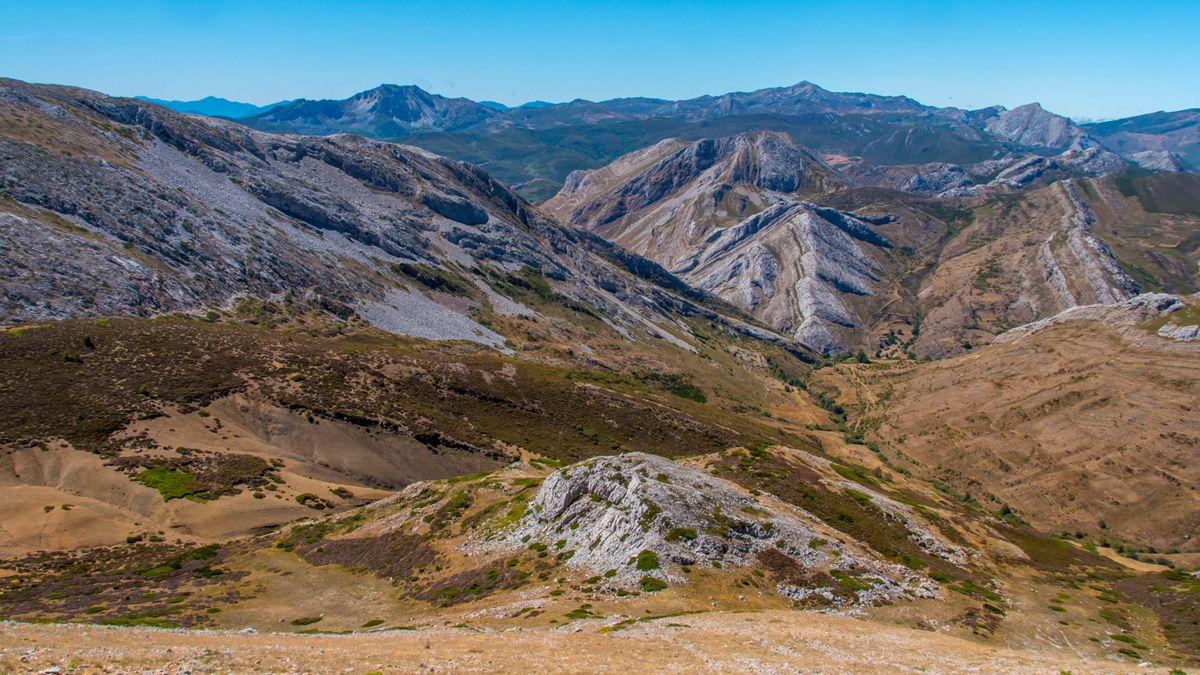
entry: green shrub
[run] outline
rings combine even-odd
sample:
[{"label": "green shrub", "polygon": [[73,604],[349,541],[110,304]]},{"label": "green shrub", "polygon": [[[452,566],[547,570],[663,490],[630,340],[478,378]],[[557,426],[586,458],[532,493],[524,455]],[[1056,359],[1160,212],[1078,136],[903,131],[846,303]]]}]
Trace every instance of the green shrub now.
[{"label": "green shrub", "polygon": [[845,490],[845,494],[855,500],[860,506],[867,507],[872,504],[872,500],[870,496],[857,490],[849,489]]},{"label": "green shrub", "polygon": [[323,617],[319,616],[313,617],[304,617],[292,620],[290,623],[295,626],[304,626],[313,624],[321,621]]},{"label": "green shrub", "polygon": [[218,577],[224,574],[226,572],[218,568],[213,568],[207,564],[193,571],[195,575],[206,579],[210,579]]},{"label": "green shrub", "polygon": [[689,541],[694,541],[697,537],[697,533],[694,528],[686,527],[677,527],[670,530],[665,537],[666,540],[672,542],[684,540]]},{"label": "green shrub", "polygon": [[427,265],[404,263],[394,265],[394,270],[399,274],[403,275],[415,281],[429,289],[454,295],[467,296],[467,287],[452,274],[444,270]]},{"label": "green shrub", "polygon": [[[985,587],[979,585],[969,580],[965,580],[956,585],[951,585],[950,589],[954,591],[965,595],[979,597],[986,600],[999,601],[1003,599],[999,594]],[[1066,611],[1061,609],[1058,611]]]},{"label": "green shrub", "polygon": [[647,575],[642,577],[639,583],[643,592],[656,592],[668,588],[668,584],[661,580]]},{"label": "green shrub", "polygon": [[187,497],[194,494],[193,490],[194,476],[188,473],[159,468],[152,468],[141,471],[134,479],[150,488],[157,489],[162,495],[165,501]]},{"label": "green shrub", "polygon": [[636,562],[636,568],[640,571],[649,571],[657,569],[660,567],[659,561],[657,555],[652,551],[644,550],[637,555]]},{"label": "green shrub", "polygon": [[685,375],[675,374],[646,373],[637,375],[638,380],[650,384],[679,397],[701,403],[705,403],[707,399],[703,391],[690,382]]}]

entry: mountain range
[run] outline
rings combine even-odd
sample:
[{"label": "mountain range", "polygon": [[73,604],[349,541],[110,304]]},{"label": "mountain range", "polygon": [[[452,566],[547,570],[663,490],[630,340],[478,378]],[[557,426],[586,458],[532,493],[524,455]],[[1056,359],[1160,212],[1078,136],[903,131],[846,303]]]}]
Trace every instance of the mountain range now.
[{"label": "mountain range", "polygon": [[870,670],[885,662],[920,669],[1121,671],[1145,662],[1172,669],[1200,663],[1196,367],[1200,356],[1200,176],[1189,172],[1194,110],[1080,126],[1037,105],[971,111],[928,107],[908,98],[830,92],[811,84],[679,101],[639,98],[502,108],[388,84],[342,101],[292,101],[246,116],[183,113],[150,101],[3,78],[0,100],[0,619],[39,648],[0,657],[3,669],[51,668],[106,623],[105,657],[130,668],[323,670],[437,656],[450,667],[677,667],[687,651],[701,668],[795,668],[801,644],[839,645],[840,654],[812,656],[814,669]]},{"label": "mountain range", "polygon": [[579,100],[563,103],[531,102],[515,108],[428,93],[415,86],[384,85],[340,101],[299,99],[254,110],[207,112],[189,103],[167,102],[175,110],[238,118],[251,127],[281,133],[355,133],[383,140],[398,140],[481,166],[534,200],[549,198],[572,170],[597,168],[620,155],[671,137],[693,139],[760,130],[784,131],[817,152],[859,156],[875,164],[907,164],[932,162],[969,163],[994,158],[1012,150],[1062,151],[1078,141],[1082,146],[1101,145],[1134,163],[1158,170],[1188,170],[1197,165],[1194,111],[1156,114],[1081,126],[1034,103],[1009,110],[996,106],[973,111],[925,106],[908,97],[832,92],[807,81],[796,85],[675,101],[647,98],[624,98],[598,102]]},{"label": "mountain range", "polygon": [[140,96],[136,99],[156,104],[182,113],[195,114],[233,119],[237,119],[262,114],[286,102],[280,102],[262,106],[211,96],[196,100],[183,101],[179,100],[163,100]]}]

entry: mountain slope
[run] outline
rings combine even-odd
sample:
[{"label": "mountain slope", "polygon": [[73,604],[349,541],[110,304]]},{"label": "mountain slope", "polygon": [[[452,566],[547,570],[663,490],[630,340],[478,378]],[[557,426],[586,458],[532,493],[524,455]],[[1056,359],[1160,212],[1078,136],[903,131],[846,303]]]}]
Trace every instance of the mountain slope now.
[{"label": "mountain slope", "polygon": [[939,481],[993,509],[1007,503],[1022,518],[1047,531],[1077,532],[1095,541],[1107,540],[1143,552],[1198,552],[1194,534],[1200,521],[1199,474],[1194,460],[1199,414],[1195,406],[1200,341],[1188,340],[1200,322],[1196,295],[1181,301],[1170,296],[1144,295],[1119,304],[1076,307],[1049,319],[1011,331],[963,356],[930,363],[897,362],[866,366],[848,364],[817,372],[816,382],[841,389],[841,402],[851,410],[849,428],[867,437],[881,452],[923,477]]},{"label": "mountain slope", "polygon": [[[221,309],[240,296],[254,296],[300,311],[318,311],[419,337],[466,339],[500,346],[506,339],[476,321],[478,313],[538,314],[511,299],[529,291],[512,285],[505,276],[523,270],[542,280],[535,290],[544,299],[576,300],[603,313],[609,325],[634,334],[675,341],[672,312],[685,311],[717,317],[707,300],[657,268],[543,216],[507,188],[475,168],[413,149],[347,136],[321,138],[272,136],[223,121],[180,115],[152,105],[67,88],[34,86],[6,80],[0,90],[0,114],[5,124],[0,139],[0,216],[4,221],[4,319],[9,322],[131,313],[146,316],[181,310]],[[45,269],[42,251],[55,251],[57,264]]]},{"label": "mountain slope", "polygon": [[545,204],[546,210],[655,260],[697,287],[713,292],[814,349],[825,352],[844,350],[855,341],[845,332],[858,322],[840,296],[849,295],[870,296],[882,270],[872,257],[875,250],[890,248],[892,244],[859,217],[804,202],[805,195],[818,195],[846,185],[846,179],[783,134],[759,133],[693,142],[667,141],[626,157],[600,171],[571,174],[563,191]]},{"label": "mountain slope", "polygon": [[1084,125],[1085,130],[1119,153],[1133,158],[1138,153],[1155,153],[1159,158],[1175,156],[1180,158],[1185,166],[1193,168],[1200,167],[1200,108],[1171,112],[1159,112],[1128,118]]},{"label": "mountain slope", "polygon": [[[0,333],[0,445],[0,483],[8,494],[0,549],[69,548],[73,539],[101,545],[160,530],[191,541],[209,542],[280,524],[318,508],[341,510],[416,480],[491,468],[526,449],[577,459],[604,447],[676,452],[681,447],[723,449],[734,437],[779,435],[746,411],[772,397],[749,383],[774,382],[764,371],[746,381],[747,364],[769,359],[790,369],[809,356],[802,348],[714,298],[695,291],[658,266],[589,234],[557,224],[476,168],[410,148],[352,137],[279,137],[224,121],[181,115],[150,104],[63,87],[35,86],[7,80],[0,87],[0,317],[13,330]],[[44,520],[46,503],[73,505]]]},{"label": "mountain slope", "polygon": [[674,139],[625,155],[605,168],[572,173],[563,189],[542,208],[654,260],[693,285],[713,293],[815,349],[825,352],[906,350],[918,357],[940,357],[966,349],[1003,331],[1080,304],[1120,302],[1143,290],[1195,291],[1198,260],[1191,232],[1200,208],[1188,174],[1130,174],[1117,156],[1078,137],[1059,155],[1019,154],[963,166],[941,163],[874,167],[859,159],[828,155],[828,163],[780,133],[760,133],[691,142]]}]

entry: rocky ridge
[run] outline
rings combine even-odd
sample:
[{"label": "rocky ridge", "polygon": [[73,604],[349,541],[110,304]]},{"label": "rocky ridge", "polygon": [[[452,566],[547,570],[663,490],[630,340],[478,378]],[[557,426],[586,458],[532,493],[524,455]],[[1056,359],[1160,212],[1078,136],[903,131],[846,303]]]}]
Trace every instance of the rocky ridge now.
[{"label": "rocky ridge", "polygon": [[1000,111],[983,125],[988,132],[1005,141],[1028,147],[1062,149],[1074,144],[1086,134],[1068,118],[1046,111],[1039,103],[1032,103]]},{"label": "rocky ridge", "polygon": [[686,281],[745,310],[811,348],[829,353],[849,345],[845,330],[857,326],[853,313],[841,298],[845,294],[869,296],[881,272],[870,251],[892,246],[870,223],[853,214],[818,206],[802,198],[848,185],[845,177],[783,135],[765,133],[683,143],[676,141],[662,143],[627,157],[607,169],[573,174],[563,191],[543,207],[661,264]]},{"label": "rocky ridge", "polygon": [[889,248],[892,244],[869,223],[852,214],[804,202],[781,200],[736,225],[712,232],[694,253],[676,264],[671,270],[697,286],[753,313],[813,349],[826,353],[842,350],[850,341],[846,332],[857,327],[857,318],[843,296],[871,296],[882,271],[871,255],[871,250]]},{"label": "rocky ridge", "polygon": [[[2,314],[11,322],[125,314],[147,316],[226,305],[240,297],[255,297],[329,313],[343,320],[359,318],[386,330],[435,339],[466,339],[500,347],[505,339],[471,318],[476,310],[510,311],[517,304],[493,288],[495,276],[530,268],[546,279],[551,291],[598,310],[623,331],[684,343],[669,331],[675,311],[718,317],[703,298],[654,265],[549,219],[506,187],[474,167],[411,148],[346,135],[323,137],[275,136],[217,119],[181,115],[141,101],[111,98],[86,90],[26,84],[6,79],[0,83],[0,115],[7,125],[0,137],[0,242],[3,252]],[[739,328],[772,339],[768,332],[733,318]],[[45,265],[44,251],[52,251],[61,264]]]},{"label": "rocky ridge", "polygon": [[[658,456],[629,452],[623,455],[597,458],[556,471],[544,480],[522,521],[497,545],[519,548],[530,542],[554,542],[559,550],[573,551],[566,564],[599,574],[615,569],[617,581],[635,581],[641,575],[676,583],[687,583],[681,567],[744,567],[755,563],[765,554],[786,556],[807,574],[851,573],[865,586],[849,599],[818,583],[804,587],[782,584],[775,591],[799,601],[817,595],[836,605],[893,601],[905,597],[932,597],[939,594],[934,585],[901,566],[885,562],[868,549],[836,532],[807,512],[765,496],[756,498],[733,484]],[[942,539],[919,527],[910,516],[918,539],[934,549],[943,546]],[[893,510],[904,507],[874,492],[870,498]]]},{"label": "rocky ridge", "polygon": [[[993,344],[1005,344],[1021,340],[1027,337],[1066,323],[1094,321],[1117,327],[1133,327],[1159,317],[1169,318],[1174,313],[1188,307],[1183,299],[1174,295],[1162,293],[1145,293],[1116,302],[1101,303],[1072,306],[1052,316],[1014,328],[995,337]],[[1200,332],[1200,327],[1193,325],[1181,325],[1173,321],[1169,321],[1155,331],[1158,336],[1181,342],[1195,340]]]}]

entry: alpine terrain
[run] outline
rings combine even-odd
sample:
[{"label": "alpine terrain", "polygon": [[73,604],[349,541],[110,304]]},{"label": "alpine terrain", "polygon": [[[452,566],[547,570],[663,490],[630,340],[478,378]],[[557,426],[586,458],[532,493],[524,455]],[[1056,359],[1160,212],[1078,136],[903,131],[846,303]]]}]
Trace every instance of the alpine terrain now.
[{"label": "alpine terrain", "polygon": [[906,97],[832,92],[810,83],[676,101],[642,98],[503,106],[388,84],[339,100],[294,100],[262,108],[221,99],[186,102],[116,97],[75,87],[0,79],[0,668],[6,672],[552,670],[1183,672],[1200,666],[1200,191],[1193,110],[1079,125],[1036,104],[971,110],[928,106]]}]

